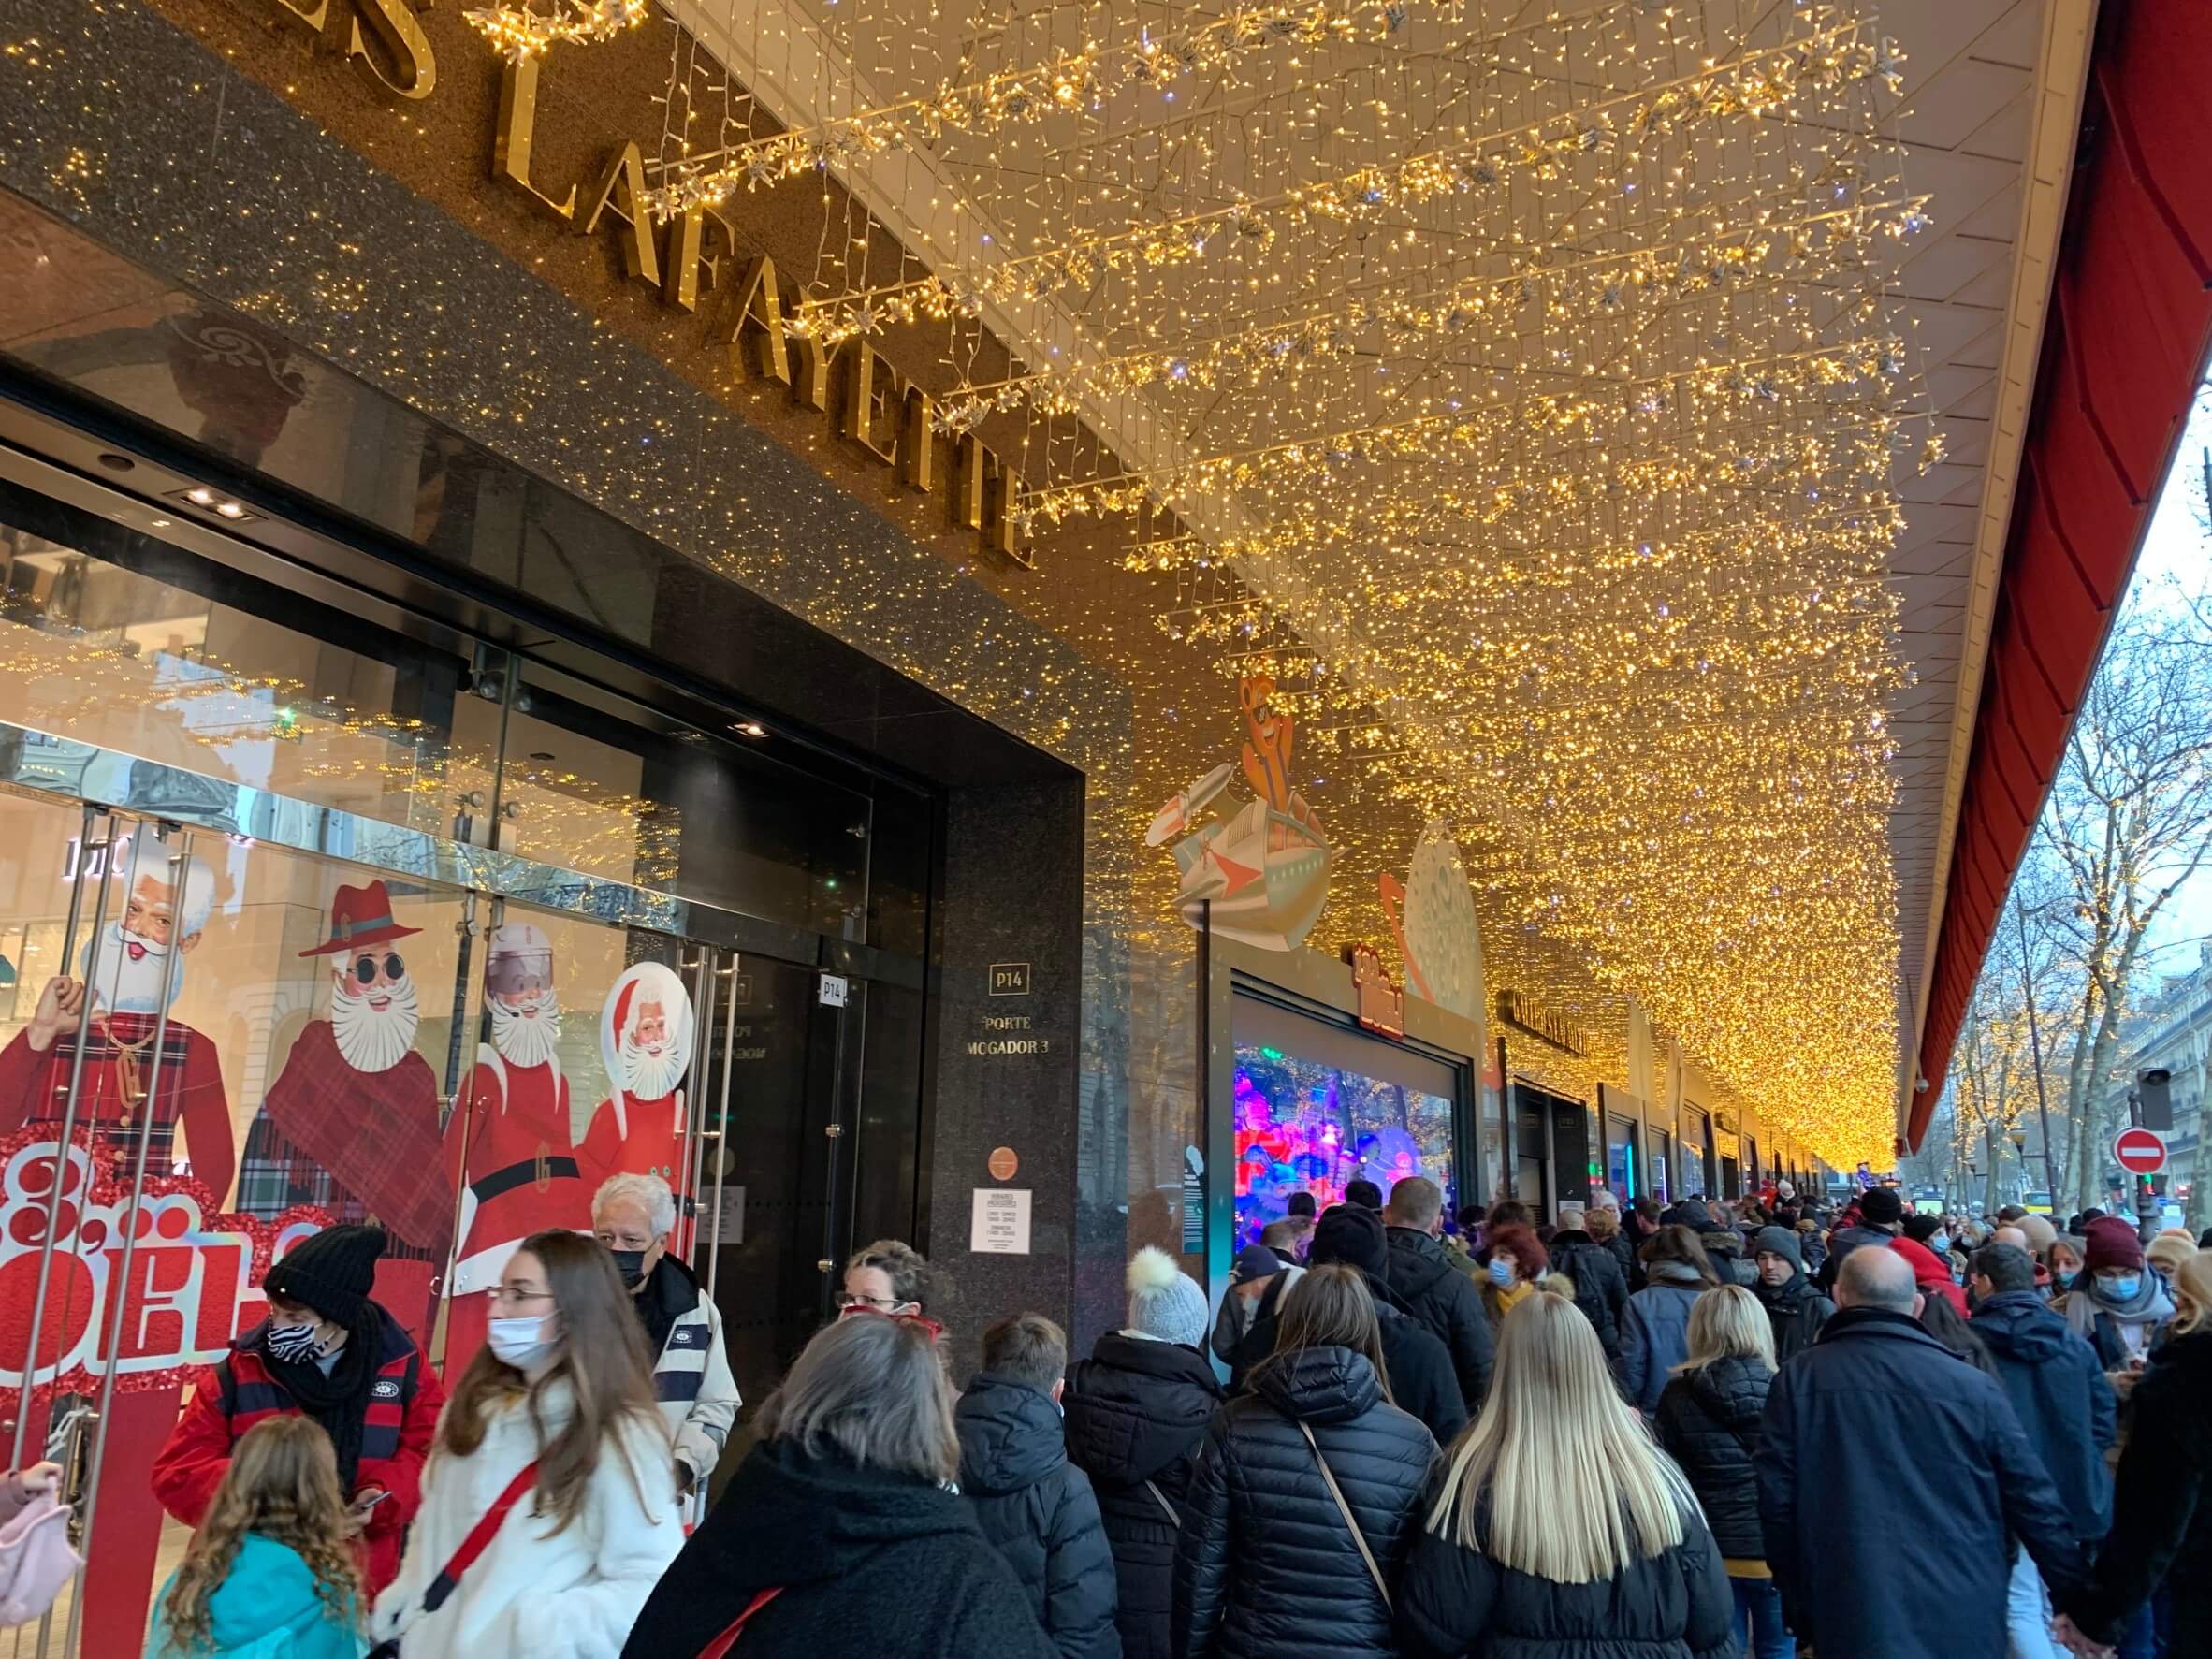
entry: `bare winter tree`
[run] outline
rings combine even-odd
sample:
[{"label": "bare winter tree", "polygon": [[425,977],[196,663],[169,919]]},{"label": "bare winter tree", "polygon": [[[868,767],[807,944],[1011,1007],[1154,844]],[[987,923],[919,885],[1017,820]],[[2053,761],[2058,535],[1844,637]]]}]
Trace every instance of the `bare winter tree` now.
[{"label": "bare winter tree", "polygon": [[2124,610],[2079,714],[2039,828],[2039,842],[2067,883],[2072,913],[2061,914],[2081,975],[2065,1077],[2065,1113],[2070,1139],[2065,1161],[2076,1208],[2100,1201],[2105,1141],[2117,1125],[2113,1083],[2122,1033],[2144,968],[2145,942],[2178,890],[2212,858],[2212,659],[2188,605],[2174,606],[2168,594],[2135,595]]}]

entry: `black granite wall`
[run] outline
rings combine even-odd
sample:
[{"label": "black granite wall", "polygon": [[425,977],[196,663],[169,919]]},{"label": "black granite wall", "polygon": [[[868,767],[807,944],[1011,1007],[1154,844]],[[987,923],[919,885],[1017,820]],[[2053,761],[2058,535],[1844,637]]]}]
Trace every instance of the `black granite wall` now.
[{"label": "black granite wall", "polygon": [[[1040,1311],[1071,1330],[1095,1323],[1074,1306],[1078,1044],[1083,1011],[1084,785],[1070,782],[965,789],[948,797],[937,946],[928,1150],[926,1253],[953,1286],[940,1306],[959,1378],[975,1369],[982,1328],[1007,1312]],[[1026,1254],[993,1254],[970,1248],[977,1190],[1027,1191],[1030,1207]],[[1011,1150],[1019,1168],[1004,1180],[992,1174],[990,1157],[999,1148]]]}]

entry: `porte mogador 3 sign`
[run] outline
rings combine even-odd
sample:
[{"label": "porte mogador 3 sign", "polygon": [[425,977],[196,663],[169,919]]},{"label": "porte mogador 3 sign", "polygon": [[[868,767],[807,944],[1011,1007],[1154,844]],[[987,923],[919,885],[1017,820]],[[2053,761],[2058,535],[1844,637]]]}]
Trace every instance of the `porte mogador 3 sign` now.
[{"label": "porte mogador 3 sign", "polygon": [[[1019,475],[973,431],[939,432],[935,400],[863,337],[831,349],[787,323],[798,307],[798,289],[783,284],[766,254],[745,259],[736,225],[712,209],[698,206],[661,226],[648,209],[646,163],[638,141],[609,138],[609,157],[596,178],[546,180],[532,168],[542,62],[504,63],[488,174],[498,186],[520,193],[536,210],[584,236],[615,238],[627,278],[650,287],[668,309],[702,316],[711,344],[736,376],[783,385],[798,407],[819,413],[866,458],[892,472],[904,488],[924,495],[943,492],[952,528],[972,532],[982,547],[1027,569],[1035,564],[1017,535]],[[407,0],[257,0],[257,7],[337,47],[372,94],[390,102],[415,102],[434,96],[439,84],[435,49]]]}]

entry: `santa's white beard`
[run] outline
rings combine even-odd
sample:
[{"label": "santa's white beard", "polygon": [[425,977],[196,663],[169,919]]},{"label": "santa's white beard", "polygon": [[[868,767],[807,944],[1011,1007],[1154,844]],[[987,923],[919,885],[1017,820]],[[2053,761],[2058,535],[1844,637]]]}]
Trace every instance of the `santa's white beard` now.
[{"label": "santa's white beard", "polygon": [[371,1005],[370,995],[357,995],[342,990],[333,994],[330,1013],[333,1035],[343,1060],[353,1069],[365,1073],[381,1073],[397,1065],[411,1048],[418,1027],[418,1001],[411,974],[378,993],[389,997],[388,1006],[380,1011]]},{"label": "santa's white beard", "polygon": [[627,1094],[638,1099],[658,1099],[672,1093],[683,1072],[685,1059],[672,1045],[657,1055],[637,1045],[633,1038],[625,1036],[621,1049],[621,1062]]},{"label": "santa's white beard", "polygon": [[535,1067],[554,1060],[560,1035],[560,1011],[555,993],[548,991],[513,1010],[495,997],[491,1000],[493,1045],[505,1061],[518,1067]]},{"label": "santa's white beard", "polygon": [[[124,930],[121,923],[110,923],[85,946],[85,976],[97,1004],[111,1011],[158,1013],[171,989],[168,983],[170,962],[168,948]],[[177,977],[181,987],[182,964]],[[134,957],[132,946],[140,952]]]}]

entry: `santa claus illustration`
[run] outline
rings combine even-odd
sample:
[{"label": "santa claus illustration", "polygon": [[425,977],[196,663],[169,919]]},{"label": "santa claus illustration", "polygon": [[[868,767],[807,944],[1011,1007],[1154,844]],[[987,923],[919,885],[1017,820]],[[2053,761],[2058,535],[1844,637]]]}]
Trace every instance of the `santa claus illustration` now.
[{"label": "santa claus illustration", "polygon": [[687,990],[677,974],[662,964],[643,961],[622,973],[602,1010],[602,1051],[612,1090],[595,1110],[583,1144],[583,1162],[595,1184],[617,1172],[655,1173],[667,1181],[684,1210],[691,1172],[683,1155],[686,1094],[680,1085],[691,1057],[692,1012]]},{"label": "santa claus illustration", "polygon": [[[80,956],[81,981],[59,976],[47,982],[29,1024],[0,1053],[0,1134],[29,1125],[62,1125],[66,1112],[70,1077],[77,1064],[80,1018],[89,994],[93,1011],[85,1034],[76,1121],[93,1131],[95,1146],[128,1176],[145,1121],[152,1116],[147,1169],[153,1175],[190,1172],[206,1184],[219,1205],[228,1192],[237,1161],[227,1099],[214,1044],[203,1034],[172,1015],[163,1026],[162,1013],[182,987],[185,960],[200,942],[212,908],[213,878],[203,863],[151,857],[136,862],[123,916],[89,939]],[[174,1137],[181,1124],[190,1154],[189,1165],[178,1157]]]},{"label": "santa claus illustration", "polygon": [[461,1191],[456,1262],[448,1282],[450,1297],[444,1367],[450,1376],[468,1362],[484,1341],[490,1297],[509,1257],[524,1238],[544,1229],[589,1229],[590,1189],[583,1180],[572,1139],[569,1091],[557,1056],[560,1020],[550,940],[533,924],[509,924],[493,933],[486,972],[486,997],[492,1030],[444,1130],[447,1165]]},{"label": "santa claus illustration", "polygon": [[318,1205],[339,1223],[372,1222],[384,1229],[388,1242],[376,1274],[375,1298],[415,1330],[425,1318],[435,1274],[445,1267],[453,1237],[453,1196],[441,1149],[440,1098],[436,1074],[413,1046],[419,1021],[415,985],[397,942],[421,931],[396,924],[386,883],[372,880],[365,887],[341,886],[333,901],[328,939],[299,955],[331,959],[329,1017],[304,1026],[247,1134],[236,1209],[272,1219],[293,1205]]}]

